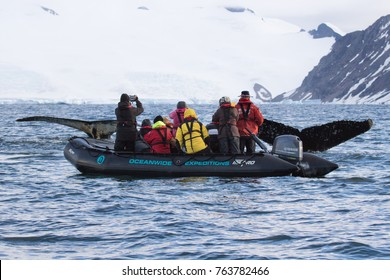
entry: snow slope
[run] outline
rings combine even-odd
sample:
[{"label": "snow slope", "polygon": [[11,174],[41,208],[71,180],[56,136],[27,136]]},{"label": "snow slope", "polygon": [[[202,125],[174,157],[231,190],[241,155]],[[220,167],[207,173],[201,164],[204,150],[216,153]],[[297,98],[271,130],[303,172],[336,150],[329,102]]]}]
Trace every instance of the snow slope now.
[{"label": "snow slope", "polygon": [[225,94],[234,98],[244,89],[252,91],[255,83],[263,85],[274,95],[297,88],[310,70],[329,52],[334,40],[329,38],[315,40],[299,27],[284,21],[262,15],[259,6],[241,6],[239,1],[204,0],[179,1],[139,0],[135,1],[121,0],[13,0],[1,1],[0,11],[0,99],[54,100],[69,102],[89,101],[98,102],[116,102],[122,92],[139,95],[142,99],[161,100],[175,100],[182,99],[194,102],[214,101]]}]

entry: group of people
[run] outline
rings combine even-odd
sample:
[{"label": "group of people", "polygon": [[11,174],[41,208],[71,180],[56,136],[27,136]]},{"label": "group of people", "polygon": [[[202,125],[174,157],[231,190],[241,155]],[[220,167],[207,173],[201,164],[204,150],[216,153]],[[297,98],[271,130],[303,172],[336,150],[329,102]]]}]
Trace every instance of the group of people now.
[{"label": "group of people", "polygon": [[[117,119],[117,131],[114,149],[117,151],[135,151],[135,144],[138,137],[143,139],[150,146],[151,152],[165,154],[175,152],[183,152],[189,154],[201,153],[202,154],[215,152],[237,154],[243,153],[250,154],[255,152],[255,143],[250,133],[256,134],[264,119],[260,110],[250,99],[250,95],[249,91],[242,91],[239,100],[237,104],[232,103],[229,97],[225,96],[219,99],[219,107],[212,117],[212,124],[218,128],[218,132],[216,136],[218,145],[212,145],[208,129],[200,122],[194,109],[188,107],[185,101],[181,101],[177,103],[177,108],[169,114],[169,118],[173,120],[173,123],[167,118],[160,116],[155,117],[153,123],[148,119],[143,120],[139,133],[137,129],[136,116],[140,115],[144,110],[142,104],[136,95],[131,98],[126,94],[122,94],[115,112]],[[132,102],[136,102],[136,106],[132,106]]]}]

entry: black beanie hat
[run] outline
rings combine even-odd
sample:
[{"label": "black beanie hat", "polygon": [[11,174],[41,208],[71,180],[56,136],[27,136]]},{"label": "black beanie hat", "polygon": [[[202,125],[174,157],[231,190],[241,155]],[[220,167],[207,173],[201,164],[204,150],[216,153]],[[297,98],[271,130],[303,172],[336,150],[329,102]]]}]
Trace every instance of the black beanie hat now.
[{"label": "black beanie hat", "polygon": [[130,100],[129,96],[127,95],[129,94],[124,93],[121,95],[120,102],[129,102]]},{"label": "black beanie hat", "polygon": [[159,115],[155,117],[153,121],[153,123],[156,123],[158,121],[162,121],[163,122],[164,121],[162,116],[160,115]]},{"label": "black beanie hat", "polygon": [[177,104],[177,109],[187,108],[187,105],[185,101],[179,101]]},{"label": "black beanie hat", "polygon": [[142,122],[141,126],[143,127],[148,126],[152,126],[150,119],[144,119]]}]

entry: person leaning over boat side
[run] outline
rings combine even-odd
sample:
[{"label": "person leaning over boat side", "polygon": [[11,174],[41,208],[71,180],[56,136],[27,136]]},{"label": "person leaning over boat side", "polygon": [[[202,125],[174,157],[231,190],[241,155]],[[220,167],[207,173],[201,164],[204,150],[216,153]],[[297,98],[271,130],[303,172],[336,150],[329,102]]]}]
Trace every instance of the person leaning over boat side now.
[{"label": "person leaning over boat side", "polygon": [[167,154],[171,153],[171,146],[175,146],[176,142],[168,128],[166,127],[165,123],[161,121],[158,121],[153,124],[152,129],[151,131],[147,133],[144,137],[144,139],[151,147],[153,153]]},{"label": "person leaning over boat side", "polygon": [[137,135],[137,131],[136,116],[140,115],[144,110],[142,104],[138,99],[136,95],[132,97],[136,103],[136,108],[132,106],[130,102],[130,98],[127,93],[123,93],[120,98],[120,103],[119,101],[118,106],[115,110],[117,121],[117,127],[115,143],[114,148],[117,151],[130,151],[134,152],[135,148],[135,143]]},{"label": "person leaning over boat side", "polygon": [[188,154],[203,153],[209,153],[211,152],[207,144],[209,135],[207,129],[202,123],[198,121],[196,113],[194,109],[188,108],[184,113],[184,120],[182,124],[178,128],[176,132],[176,138],[178,145],[178,150],[183,151]]},{"label": "person leaning over boat side", "polygon": [[169,119],[170,117],[173,121],[173,136],[175,137],[177,129],[184,120],[184,113],[187,108],[188,108],[186,102],[184,101],[179,101],[177,104],[177,109],[176,109],[169,114]]},{"label": "person leaning over boat side", "polygon": [[164,124],[165,124],[168,129],[172,134],[173,136],[173,127],[174,129],[173,124],[169,119],[169,118],[164,116],[163,119]]},{"label": "person leaning over boat side", "polygon": [[238,129],[236,125],[238,120],[238,112],[236,108],[232,104],[229,97],[225,96],[219,99],[219,103],[220,107],[218,109],[214,114],[212,118],[212,123],[218,123],[218,131],[219,151],[222,153],[240,154],[239,145],[239,133]]},{"label": "person leaning over boat side", "polygon": [[239,115],[237,126],[239,130],[240,136],[240,150],[242,154],[246,148],[246,154],[251,154],[255,153],[255,142],[251,135],[246,131],[246,128],[250,130],[253,134],[257,135],[259,127],[263,124],[264,119],[262,114],[260,110],[256,105],[251,102],[250,97],[249,91],[242,91],[240,97],[239,101],[236,105]]}]

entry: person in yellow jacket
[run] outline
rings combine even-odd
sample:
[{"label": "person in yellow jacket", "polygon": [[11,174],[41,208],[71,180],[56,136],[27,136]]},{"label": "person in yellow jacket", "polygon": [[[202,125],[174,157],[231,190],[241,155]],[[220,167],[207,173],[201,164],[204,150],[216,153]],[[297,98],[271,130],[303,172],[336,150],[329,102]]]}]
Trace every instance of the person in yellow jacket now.
[{"label": "person in yellow jacket", "polygon": [[202,123],[198,121],[197,116],[195,110],[188,108],[184,114],[184,120],[182,124],[178,128],[176,134],[176,139],[181,150],[188,154],[203,153],[210,153],[210,150],[207,144],[209,135],[206,127]]}]

